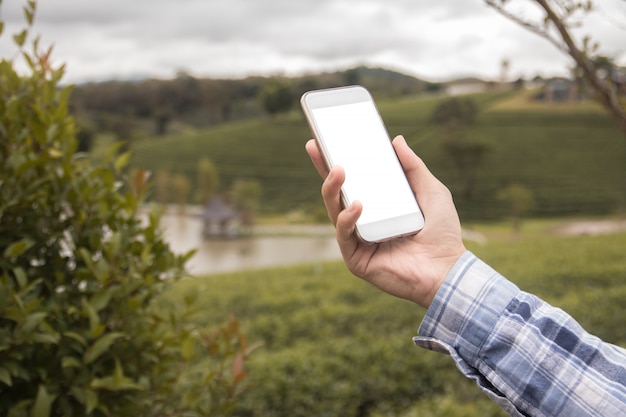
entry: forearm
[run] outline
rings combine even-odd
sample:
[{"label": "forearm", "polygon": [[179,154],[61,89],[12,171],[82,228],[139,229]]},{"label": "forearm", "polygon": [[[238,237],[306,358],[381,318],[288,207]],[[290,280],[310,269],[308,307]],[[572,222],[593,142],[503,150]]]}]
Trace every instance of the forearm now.
[{"label": "forearm", "polygon": [[584,331],[569,315],[522,291],[468,251],[459,260],[440,289],[428,311],[415,342],[418,346],[450,353],[463,373],[473,379],[511,415],[553,416],[604,415],[616,416],[624,414],[626,409],[626,352],[622,349],[606,343]]}]

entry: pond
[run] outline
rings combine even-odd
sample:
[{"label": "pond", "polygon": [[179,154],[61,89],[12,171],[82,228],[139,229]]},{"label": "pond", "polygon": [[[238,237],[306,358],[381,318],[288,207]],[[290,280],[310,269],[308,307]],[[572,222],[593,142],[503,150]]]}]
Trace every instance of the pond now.
[{"label": "pond", "polygon": [[165,239],[175,253],[183,253],[194,249],[198,250],[187,264],[189,271],[194,275],[201,275],[304,263],[311,263],[342,259],[334,237],[334,231],[331,225],[296,225],[258,226],[254,228],[252,237],[245,237],[206,240],[202,236],[202,222],[197,216],[170,213],[163,214],[161,222]]}]

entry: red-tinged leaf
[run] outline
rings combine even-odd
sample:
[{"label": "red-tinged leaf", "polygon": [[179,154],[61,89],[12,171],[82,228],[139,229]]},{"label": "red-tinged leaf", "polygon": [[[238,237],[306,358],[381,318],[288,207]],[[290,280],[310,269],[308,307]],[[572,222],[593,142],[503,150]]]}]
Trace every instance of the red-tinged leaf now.
[{"label": "red-tinged leaf", "polygon": [[235,357],[231,366],[231,372],[234,384],[237,384],[244,380],[248,374],[245,369],[244,362],[244,357],[241,353],[235,356]]}]

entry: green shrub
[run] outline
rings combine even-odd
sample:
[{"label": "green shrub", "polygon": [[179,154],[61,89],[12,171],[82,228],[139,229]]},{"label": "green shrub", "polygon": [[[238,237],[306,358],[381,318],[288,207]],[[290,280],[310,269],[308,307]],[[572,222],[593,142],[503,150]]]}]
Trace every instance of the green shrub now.
[{"label": "green shrub", "polygon": [[[67,110],[70,87],[59,88],[64,68],[52,68],[49,51],[40,51],[38,39],[34,41],[32,54],[23,49],[33,18],[36,3],[30,0],[24,8],[28,28],[13,37],[19,49],[15,59],[24,59],[27,74],[18,74],[14,60],[0,60],[0,415],[9,417],[86,416],[132,416],[225,415],[231,412],[247,374],[243,364],[249,349],[235,319],[211,332],[190,324],[185,318],[193,312],[188,303],[173,309],[162,310],[155,300],[169,283],[185,275],[184,267],[189,255],[175,255],[159,234],[159,216],[152,212],[145,223],[139,219],[139,210],[146,187],[146,172],[132,175],[130,185],[121,179],[129,154],[116,155],[115,148],[104,163],[94,166],[79,152],[74,123]],[[192,366],[202,358],[203,368]]]}]

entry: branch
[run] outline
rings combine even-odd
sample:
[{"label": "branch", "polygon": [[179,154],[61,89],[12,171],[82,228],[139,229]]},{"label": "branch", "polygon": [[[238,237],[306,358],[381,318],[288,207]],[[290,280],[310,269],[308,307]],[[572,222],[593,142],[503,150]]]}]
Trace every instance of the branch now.
[{"label": "branch", "polygon": [[583,75],[596,92],[601,103],[610,113],[623,131],[626,133],[626,113],[621,105],[615,89],[610,86],[607,82],[599,77],[591,62],[577,46],[569,33],[568,29],[559,17],[551,8],[547,0],[534,0],[545,10],[547,19],[554,25],[567,47],[567,52],[575,61],[579,68],[583,71]]},{"label": "branch", "polygon": [[[485,0],[486,4],[506,17],[547,40],[571,57],[582,71],[584,77],[596,93],[600,102],[616,121],[621,129],[626,133],[626,113],[620,102],[615,89],[608,83],[599,77],[592,63],[582,50],[576,45],[569,32],[569,27],[566,21],[578,8],[569,6],[561,0],[556,0],[556,6],[562,8],[562,14],[555,12],[550,5],[548,0],[534,0],[546,13],[544,28],[536,23],[527,21],[506,10],[503,5],[506,0]],[[561,39],[561,41],[547,31],[548,22],[553,24]],[[582,6],[584,11],[590,11],[593,4],[589,1]]]},{"label": "branch", "polygon": [[507,10],[499,4],[503,0],[485,0],[486,4],[494,9],[502,15],[530,31],[544,38],[552,43],[556,47],[563,52],[568,53],[566,46],[556,38],[551,35],[547,30],[532,22],[523,19],[515,15]]}]

